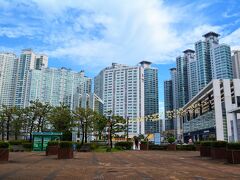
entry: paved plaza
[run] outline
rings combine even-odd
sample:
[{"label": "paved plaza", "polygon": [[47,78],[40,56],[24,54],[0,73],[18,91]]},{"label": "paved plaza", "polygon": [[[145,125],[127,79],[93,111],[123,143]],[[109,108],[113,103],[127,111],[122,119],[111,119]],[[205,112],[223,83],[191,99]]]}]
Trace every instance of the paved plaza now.
[{"label": "paved plaza", "polygon": [[35,152],[20,152],[10,153],[10,159],[8,163],[0,163],[0,179],[79,179],[135,179],[137,180],[142,179],[146,180],[153,179],[194,179],[198,180],[207,179],[240,179],[240,165],[236,165],[228,164],[223,161],[218,161],[199,157],[199,152],[184,152],[176,151],[178,152],[160,151],[124,151],[126,152],[103,153],[97,153],[93,152],[89,153],[74,153],[74,159],[66,160],[59,160],[54,156],[47,156],[43,153]]}]

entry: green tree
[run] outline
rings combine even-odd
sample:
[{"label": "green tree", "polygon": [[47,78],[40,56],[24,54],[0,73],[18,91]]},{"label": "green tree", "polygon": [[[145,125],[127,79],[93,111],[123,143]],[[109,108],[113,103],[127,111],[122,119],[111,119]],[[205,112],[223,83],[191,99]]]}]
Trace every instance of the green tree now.
[{"label": "green tree", "polygon": [[107,122],[109,126],[108,130],[110,142],[111,149],[112,147],[112,137],[118,133],[124,132],[126,128],[126,119],[124,119],[124,118],[120,116],[112,115],[113,116],[109,116],[108,121],[109,122]]},{"label": "green tree", "polygon": [[73,117],[71,111],[68,106],[67,106],[62,103],[61,102],[60,106],[52,108],[52,109],[49,114],[48,119],[50,123],[53,127],[54,130],[59,132],[63,132],[64,135],[71,134],[72,129],[73,125]]},{"label": "green tree", "polygon": [[98,139],[101,140],[103,135],[103,132],[107,125],[108,121],[108,119],[104,116],[96,112],[94,112],[93,126],[93,130],[97,135]]},{"label": "green tree", "polygon": [[21,131],[23,128],[23,124],[25,116],[24,115],[24,109],[22,108],[15,108],[15,111],[14,118],[11,125],[12,127],[12,131],[14,135],[15,139],[16,140],[17,140],[19,135],[21,135]]},{"label": "green tree", "polygon": [[77,125],[78,131],[78,137],[80,137],[80,129],[81,129],[82,136],[81,143],[82,145],[84,142],[87,143],[87,136],[89,132],[92,132],[94,119],[95,119],[96,115],[92,109],[88,108],[82,108],[80,107],[73,111],[75,123],[76,127]]},{"label": "green tree", "polygon": [[2,111],[3,115],[4,120],[5,118],[7,119],[3,121],[6,123],[6,139],[9,140],[10,134],[11,123],[13,120],[14,119],[15,107],[10,107],[3,105],[2,107],[3,109]]}]

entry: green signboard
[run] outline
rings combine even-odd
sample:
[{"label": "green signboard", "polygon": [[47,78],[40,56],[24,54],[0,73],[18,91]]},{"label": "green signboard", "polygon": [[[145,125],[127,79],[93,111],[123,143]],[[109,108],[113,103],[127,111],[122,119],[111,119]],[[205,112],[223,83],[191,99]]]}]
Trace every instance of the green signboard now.
[{"label": "green signboard", "polygon": [[33,132],[33,150],[36,151],[45,151],[49,141],[56,140],[60,140],[60,138],[62,135],[62,133],[56,132]]}]

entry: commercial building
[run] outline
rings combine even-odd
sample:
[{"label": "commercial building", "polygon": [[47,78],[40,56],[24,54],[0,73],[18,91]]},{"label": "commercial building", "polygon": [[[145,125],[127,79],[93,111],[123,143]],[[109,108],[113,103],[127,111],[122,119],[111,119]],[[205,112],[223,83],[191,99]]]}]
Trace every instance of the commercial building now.
[{"label": "commercial building", "polygon": [[11,53],[0,53],[0,109],[2,105],[5,105],[9,107],[14,106],[15,90],[16,86],[17,70],[18,64],[18,60],[15,54]]},{"label": "commercial building", "polygon": [[121,116],[125,118],[125,119],[129,118],[129,124],[128,128],[130,137],[136,135],[145,133],[144,118],[144,68],[141,66],[128,66],[116,63],[112,63],[112,66],[108,67],[104,69],[95,77],[94,82],[94,93],[103,100],[104,104],[103,109],[103,114],[107,116],[111,113],[112,114]]},{"label": "commercial building", "polygon": [[158,88],[158,69],[153,67],[151,67],[151,62],[147,61],[143,61],[139,64],[143,67],[144,71],[144,106],[145,126],[145,133],[148,134],[160,132],[160,116],[158,120],[158,118],[151,119],[151,116],[154,115],[158,115],[159,113],[159,107]]},{"label": "commercial building", "polygon": [[232,59],[233,71],[233,78],[240,79],[240,52],[239,50],[237,51],[233,51]]},{"label": "commercial building", "polygon": [[79,98],[75,94],[79,94],[91,93],[91,79],[86,77],[85,76],[83,71],[79,72],[76,72],[69,69],[63,68],[59,69],[55,68],[45,68],[41,70],[34,69],[30,71],[28,87],[28,92],[29,96],[26,100],[29,104],[29,102],[37,99],[41,102],[47,102],[54,106],[59,106],[61,102],[67,105],[71,108],[69,109],[74,109],[76,100],[73,98]]},{"label": "commercial building", "polygon": [[232,79],[234,80],[226,79],[221,80],[219,79],[214,79],[183,107],[182,112],[178,117],[180,122],[180,126],[179,133],[183,132],[182,140],[184,140],[184,142],[188,142],[189,137],[194,141],[211,139],[222,140],[231,142],[240,140],[240,79]]}]

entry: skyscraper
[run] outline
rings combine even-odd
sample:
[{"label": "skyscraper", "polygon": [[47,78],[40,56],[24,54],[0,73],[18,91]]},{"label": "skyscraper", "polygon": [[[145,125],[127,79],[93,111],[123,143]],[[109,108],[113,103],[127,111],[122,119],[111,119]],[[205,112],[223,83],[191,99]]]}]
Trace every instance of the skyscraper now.
[{"label": "skyscraper", "polygon": [[211,81],[212,77],[211,67],[210,50],[212,47],[219,44],[219,40],[218,38],[219,36],[220,35],[214,32],[209,32],[202,36],[206,38],[205,39],[204,41],[201,40],[195,43],[195,48],[196,56],[198,67],[198,87],[200,91],[203,88]]},{"label": "skyscraper", "polygon": [[15,90],[16,84],[17,68],[18,64],[18,60],[15,54],[11,53],[0,53],[0,106],[3,105],[9,106],[10,107],[14,105]]},{"label": "skyscraper", "polygon": [[[45,56],[40,57],[37,61],[36,57],[37,55],[30,49],[23,49],[21,54],[20,57],[18,64],[17,73],[17,80],[15,96],[15,105],[19,107],[24,107],[28,106],[29,101],[28,103],[27,99],[29,95],[28,89],[29,77],[30,70],[33,70],[37,68],[40,69],[42,69],[42,67],[46,68],[47,66],[47,57]],[[42,60],[42,61],[40,60],[41,58]]]},{"label": "skyscraper", "polygon": [[172,111],[173,109],[173,85],[172,80],[167,80],[165,81],[164,82],[164,99],[165,115],[165,130],[172,130],[173,128],[173,120],[168,118],[167,113],[168,111]]},{"label": "skyscraper", "polygon": [[91,86],[91,79],[84,76],[84,72],[75,72],[65,68],[58,69],[54,68],[46,68],[41,70],[32,70],[30,71],[28,88],[29,96],[26,102],[30,103],[29,102],[37,99],[42,102],[47,102],[54,106],[59,106],[61,102],[67,105],[72,109],[77,106],[75,103],[77,102],[76,98],[78,98],[80,94],[90,93],[91,89],[90,84]]},{"label": "skyscraper", "polygon": [[172,87],[173,99],[173,109],[175,109],[175,111],[178,107],[178,85],[177,80],[178,82],[177,76],[177,72],[176,68],[171,68],[170,71],[172,83]]},{"label": "skyscraper", "polygon": [[48,66],[48,56],[44,55],[45,54],[41,54],[36,56],[35,65],[35,69],[41,70],[43,68],[47,68]]},{"label": "skyscraper", "polygon": [[159,110],[158,93],[158,69],[156,68],[151,67],[151,62],[145,61],[140,62],[141,65],[144,69],[144,107],[145,117],[149,116],[149,118],[145,118],[145,133],[155,133],[160,132],[160,119],[151,119],[151,115],[158,114],[159,114]]},{"label": "skyscraper", "polygon": [[129,135],[132,136],[140,134],[144,134],[144,123],[143,119],[144,115],[144,71],[143,67],[139,66],[129,66],[113,63],[111,64],[113,65],[104,69],[95,77],[94,82],[94,92],[104,101],[104,105],[103,110],[104,115],[109,116],[109,112],[115,115],[118,115],[129,119],[129,125],[128,129],[129,131]]},{"label": "skyscraper", "polygon": [[188,59],[186,57],[186,53],[184,56],[180,56],[176,58],[177,70],[177,77],[178,95],[178,107],[181,108],[185,104],[187,103],[189,98],[188,97],[188,75],[187,71],[188,63]]},{"label": "skyscraper", "polygon": [[216,45],[211,48],[210,53],[211,65],[212,79],[231,79],[233,78],[233,74],[232,63],[230,46],[229,46],[225,44],[218,44],[220,45]]},{"label": "skyscraper", "polygon": [[240,79],[240,52],[239,50],[237,51],[233,51],[232,59],[233,71],[233,77],[237,79]]},{"label": "skyscraper", "polygon": [[198,92],[198,79],[197,66],[197,62],[195,56],[195,51],[189,49],[184,51],[185,55],[185,58],[187,58],[187,69],[188,85],[188,100],[192,99]]}]

